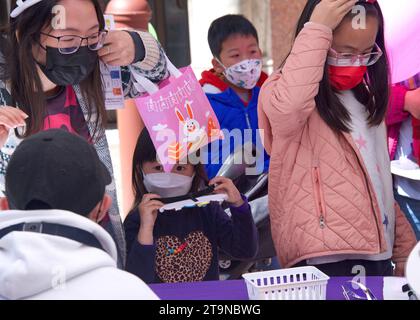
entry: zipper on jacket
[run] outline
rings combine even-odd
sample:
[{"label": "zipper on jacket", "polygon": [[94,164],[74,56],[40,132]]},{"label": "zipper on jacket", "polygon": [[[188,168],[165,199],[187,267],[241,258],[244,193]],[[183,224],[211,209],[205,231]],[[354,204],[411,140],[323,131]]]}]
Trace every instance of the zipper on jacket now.
[{"label": "zipper on jacket", "polygon": [[324,205],[324,199],[321,188],[320,174],[319,167],[314,167],[313,170],[313,177],[315,190],[315,194],[317,210],[319,214],[319,225],[322,230],[326,227],[326,223]]},{"label": "zipper on jacket", "polygon": [[364,168],[363,170],[363,165],[360,160],[355,150],[353,150],[358,161],[360,167],[363,173],[364,178],[367,190],[367,192],[369,196],[371,206],[373,214],[374,214],[374,220],[377,228],[377,232],[379,243],[379,247],[381,247],[381,242],[380,227],[377,220],[374,207],[373,205],[373,201],[369,185],[369,181],[366,174]]},{"label": "zipper on jacket", "polygon": [[325,220],[324,216],[321,215],[320,220],[320,228],[323,229],[326,227]]}]

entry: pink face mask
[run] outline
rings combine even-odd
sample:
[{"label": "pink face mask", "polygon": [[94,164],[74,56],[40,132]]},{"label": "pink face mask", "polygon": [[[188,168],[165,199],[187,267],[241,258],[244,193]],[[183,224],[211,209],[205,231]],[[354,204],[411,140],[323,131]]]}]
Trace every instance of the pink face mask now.
[{"label": "pink face mask", "polygon": [[240,88],[249,89],[253,89],[256,85],[261,76],[262,70],[262,59],[250,59],[244,60],[230,67],[225,67],[217,58],[217,61],[226,69],[223,73],[228,81],[234,85]]}]

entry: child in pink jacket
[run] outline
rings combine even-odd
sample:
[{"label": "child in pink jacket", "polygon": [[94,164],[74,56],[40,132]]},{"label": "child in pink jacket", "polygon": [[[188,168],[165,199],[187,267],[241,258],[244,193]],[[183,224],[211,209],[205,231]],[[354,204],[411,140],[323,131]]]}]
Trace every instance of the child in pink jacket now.
[{"label": "child in pink jacket", "polygon": [[[388,133],[389,149],[391,160],[399,160],[393,166],[406,169],[417,168],[420,161],[419,153],[420,139],[420,104],[420,89],[410,90],[420,86],[420,74],[405,83],[393,86],[392,90],[392,94],[386,120],[388,128]],[[420,240],[420,181],[410,178],[415,171],[405,170],[401,172],[394,170],[394,196],[415,231],[417,240]]]},{"label": "child in pink jacket", "polygon": [[[314,265],[331,276],[351,276],[355,270],[364,269],[364,273],[369,276],[403,275],[406,259],[415,244],[415,236],[411,227],[394,200],[386,135],[385,117],[388,104],[388,64],[384,42],[384,22],[379,4],[375,1],[337,0],[308,0],[298,24],[297,36],[291,52],[280,70],[268,79],[262,90],[260,98],[259,123],[264,132],[265,145],[271,157],[269,188],[269,202],[273,238],[281,264],[286,267],[309,265]],[[360,19],[359,14],[365,14],[365,19]],[[392,266],[392,262],[396,264],[396,270]]]}]

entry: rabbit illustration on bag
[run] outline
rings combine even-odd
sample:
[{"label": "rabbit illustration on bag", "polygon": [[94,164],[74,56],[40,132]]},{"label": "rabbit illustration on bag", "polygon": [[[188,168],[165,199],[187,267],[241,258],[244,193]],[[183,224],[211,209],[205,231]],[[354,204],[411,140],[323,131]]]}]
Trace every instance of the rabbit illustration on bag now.
[{"label": "rabbit illustration on bag", "polygon": [[205,133],[205,128],[202,128],[199,122],[196,120],[194,118],[193,110],[191,106],[191,102],[186,101],[185,106],[187,110],[188,118],[186,119],[178,108],[175,108],[175,112],[179,120],[183,125],[183,132],[185,136],[184,141],[189,143],[189,149],[192,144],[199,142]]}]

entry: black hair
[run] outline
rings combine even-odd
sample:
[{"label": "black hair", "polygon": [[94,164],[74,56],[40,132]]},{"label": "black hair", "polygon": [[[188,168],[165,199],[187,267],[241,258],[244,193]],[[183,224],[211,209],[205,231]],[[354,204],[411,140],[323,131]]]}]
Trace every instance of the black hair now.
[{"label": "black hair", "polygon": [[[147,193],[147,191],[144,185],[143,180],[142,165],[147,162],[153,162],[157,161],[157,152],[147,129],[145,127],[139,136],[133,157],[132,172],[132,184],[135,197],[132,210],[136,209],[139,205],[142,199],[143,195]],[[202,163],[200,162],[194,166],[195,174],[192,185],[191,192],[197,192],[202,185],[208,183],[208,179],[207,174]]]},{"label": "black hair", "polygon": [[209,46],[213,56],[220,59],[220,55],[222,50],[223,43],[230,37],[234,35],[253,36],[258,42],[259,40],[257,31],[253,24],[246,18],[242,15],[234,15],[230,14],[221,17],[212,22],[208,32],[208,40]]},{"label": "black hair", "polygon": [[[368,16],[375,17],[378,21],[379,27],[376,39],[376,43],[384,53],[380,60],[373,65],[368,67],[368,70],[365,76],[365,82],[353,89],[356,98],[361,104],[365,105],[369,114],[368,121],[370,126],[377,126],[381,124],[385,118],[388,105],[389,93],[389,64],[385,45],[384,26],[384,20],[382,12],[378,2],[372,3],[360,1],[356,4],[364,7]],[[351,118],[348,111],[336,95],[337,91],[331,87],[328,71],[328,65],[326,62],[324,72],[324,76],[320,83],[319,92],[315,99],[318,111],[322,119],[328,124],[330,128],[337,132],[350,132],[349,124]],[[321,0],[308,0],[297,25],[296,38],[309,20],[315,8]],[[343,21],[351,19],[355,17],[357,13],[349,12],[346,16]]]},{"label": "black hair", "polygon": [[[58,4],[60,0],[43,0],[22,12],[18,17],[10,19],[10,22],[0,29],[0,80],[10,83],[10,90],[12,101],[11,106],[18,107],[30,117],[26,121],[26,128],[23,133],[15,128],[16,137],[25,138],[42,130],[46,111],[46,98],[38,71],[36,62],[32,52],[34,45],[39,46],[41,33],[46,27],[51,28],[51,23],[54,17],[53,8]],[[98,60],[92,73],[80,84],[81,92],[89,105],[87,122],[94,119],[95,126],[92,139],[96,140],[101,128],[107,123],[107,116],[99,63]],[[98,0],[90,0],[94,7],[99,22],[100,30],[105,29],[105,22],[102,10]],[[12,4],[12,8],[16,7],[16,0]]]}]

